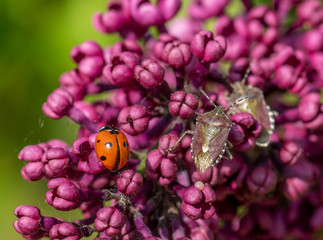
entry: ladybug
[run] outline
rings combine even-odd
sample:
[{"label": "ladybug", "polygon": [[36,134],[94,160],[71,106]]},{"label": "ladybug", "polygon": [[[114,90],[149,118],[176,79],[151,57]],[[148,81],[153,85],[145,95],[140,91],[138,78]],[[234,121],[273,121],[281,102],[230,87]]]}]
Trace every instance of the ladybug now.
[{"label": "ladybug", "polygon": [[112,126],[108,125],[101,128],[98,133],[95,142],[95,150],[98,158],[103,165],[108,169],[112,171],[116,171],[124,167],[127,162],[129,158],[130,153],[130,149],[128,141],[124,133],[118,129]]}]

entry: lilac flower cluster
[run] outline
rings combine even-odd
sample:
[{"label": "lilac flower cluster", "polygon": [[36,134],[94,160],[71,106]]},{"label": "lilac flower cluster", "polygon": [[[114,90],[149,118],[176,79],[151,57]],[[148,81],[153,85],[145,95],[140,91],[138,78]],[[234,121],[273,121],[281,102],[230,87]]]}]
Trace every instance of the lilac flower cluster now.
[{"label": "lilac flower cluster", "polygon": [[[272,1],[270,5],[253,6],[250,1],[241,1],[245,9],[235,16],[227,14],[229,0],[191,0],[186,18],[169,22],[181,8],[181,0],[158,0],[155,5],[149,0],[111,0],[105,13],[96,13],[93,18],[94,27],[101,33],[119,33],[122,39],[113,45],[102,47],[90,40],[72,48],[70,55],[77,67],[59,76],[60,87],[51,93],[41,109],[50,118],[59,119],[65,116],[80,126],[75,142],[70,145],[59,140],[54,140],[24,147],[17,157],[26,162],[20,173],[28,181],[47,180],[49,189],[44,197],[49,205],[60,211],[79,209],[84,218],[70,222],[62,219],[41,215],[41,210],[34,206],[23,205],[16,208],[14,227],[26,240],[47,237],[54,239],[78,239],[92,235],[98,240],[121,239],[139,239],[144,240],[167,239],[179,240],[248,239],[312,239],[323,227],[323,179],[322,170],[323,126],[323,105],[320,101],[323,81],[323,6],[319,0],[294,0]],[[199,89],[205,90],[212,101],[225,107],[229,107],[233,85],[239,82],[263,94],[264,100],[245,94],[245,98],[254,101],[245,106],[253,111],[232,111],[228,108],[226,113],[233,124],[227,139],[232,143],[233,160],[222,158],[220,163],[202,172],[197,169],[191,154],[192,135],[180,139],[182,132],[194,130],[197,116],[215,108]],[[131,151],[130,159],[124,168],[116,172],[108,171],[99,160],[94,149],[98,129],[106,125],[113,125],[125,133],[128,139]],[[275,130],[269,129],[265,123],[268,110],[255,110],[263,103],[275,111]],[[258,147],[257,143],[265,132],[270,140],[269,146]],[[215,18],[214,32],[203,30],[203,24]],[[101,96],[90,102],[84,97],[97,94]],[[157,37],[150,34],[153,26],[159,31]]]}]

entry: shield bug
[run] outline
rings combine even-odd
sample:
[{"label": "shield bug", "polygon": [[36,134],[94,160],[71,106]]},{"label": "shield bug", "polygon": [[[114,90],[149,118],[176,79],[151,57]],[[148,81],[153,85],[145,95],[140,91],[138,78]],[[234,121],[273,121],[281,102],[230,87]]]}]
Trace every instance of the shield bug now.
[{"label": "shield bug", "polygon": [[224,158],[232,159],[232,156],[229,150],[232,146],[232,145],[227,139],[231,128],[233,124],[226,114],[226,111],[233,106],[237,104],[241,104],[245,98],[245,97],[240,98],[235,102],[226,108],[220,105],[215,105],[212,101],[202,89],[200,89],[203,95],[211,102],[214,107],[214,109],[208,112],[198,115],[196,121],[196,125],[195,130],[189,130],[183,133],[180,137],[175,143],[173,147],[167,150],[167,152],[174,150],[178,144],[179,144],[186,134],[191,134],[193,135],[191,143],[191,154],[197,169],[202,172],[206,171],[210,167],[211,167],[220,162],[221,159]]},{"label": "shield bug", "polygon": [[258,88],[251,85],[247,85],[246,82],[250,72],[250,65],[245,73],[243,78],[241,82],[229,83],[233,90],[231,94],[228,97],[228,102],[232,104],[242,97],[245,97],[247,100],[242,103],[234,104],[230,110],[230,113],[233,114],[240,112],[244,112],[249,113],[262,125],[262,132],[260,137],[255,140],[255,145],[262,147],[267,147],[270,141],[270,137],[275,127],[275,117],[277,114],[276,112],[271,110],[269,106],[266,104],[262,90]]}]

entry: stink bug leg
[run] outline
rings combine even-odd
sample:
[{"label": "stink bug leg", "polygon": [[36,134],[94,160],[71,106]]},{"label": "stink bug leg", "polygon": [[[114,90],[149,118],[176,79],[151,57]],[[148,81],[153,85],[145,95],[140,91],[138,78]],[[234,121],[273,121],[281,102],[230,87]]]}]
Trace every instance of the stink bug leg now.
[{"label": "stink bug leg", "polygon": [[166,150],[166,153],[170,152],[174,150],[175,150],[175,149],[182,140],[186,135],[186,134],[190,134],[193,135],[194,133],[194,131],[190,130],[186,130],[188,131],[185,131],[175,143],[176,144],[172,145],[174,146]]}]

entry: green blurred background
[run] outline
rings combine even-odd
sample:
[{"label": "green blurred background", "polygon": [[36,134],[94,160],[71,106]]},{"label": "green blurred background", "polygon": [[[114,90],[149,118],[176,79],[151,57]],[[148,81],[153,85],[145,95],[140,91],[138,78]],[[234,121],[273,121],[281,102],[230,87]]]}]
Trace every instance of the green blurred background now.
[{"label": "green blurred background", "polygon": [[1,151],[0,182],[1,195],[0,216],[0,225],[1,239],[23,239],[15,230],[12,224],[16,218],[13,213],[16,207],[23,204],[34,205],[40,207],[43,215],[64,217],[69,220],[76,218],[79,213],[75,212],[61,213],[56,211],[45,202],[45,194],[47,190],[46,181],[30,182],[24,180],[19,172],[25,163],[17,158],[18,153],[24,146],[44,142],[54,138],[61,139],[71,144],[75,138],[76,127],[65,118],[58,121],[48,119],[41,111],[41,106],[51,92],[58,87],[58,79],[60,74],[71,69],[75,66],[68,56],[72,47],[90,39],[98,41],[102,47],[116,41],[117,36],[113,35],[108,37],[96,32],[91,23],[92,15],[97,11],[104,11],[106,6],[106,0],[91,1],[87,0],[35,0],[31,1],[9,0],[1,0],[0,5],[0,100],[1,130],[0,147]]}]

